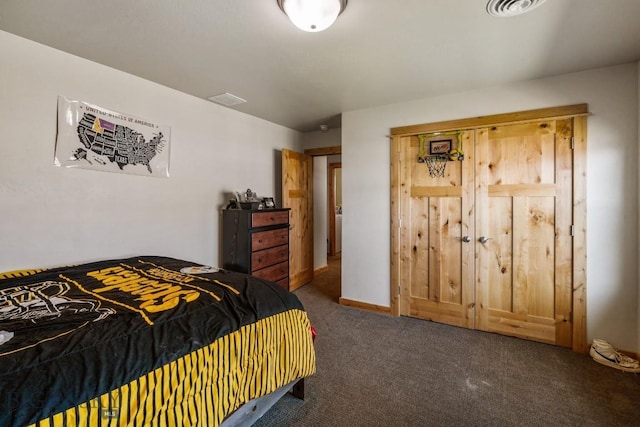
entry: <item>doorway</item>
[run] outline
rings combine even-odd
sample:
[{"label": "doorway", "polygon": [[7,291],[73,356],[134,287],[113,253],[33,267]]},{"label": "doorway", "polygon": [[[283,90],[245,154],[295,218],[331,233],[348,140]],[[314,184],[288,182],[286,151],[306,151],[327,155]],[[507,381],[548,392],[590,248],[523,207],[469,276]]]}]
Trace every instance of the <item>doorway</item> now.
[{"label": "doorway", "polygon": [[314,190],[314,223],[316,227],[314,234],[316,258],[314,270],[314,276],[326,276],[328,271],[333,278],[337,274],[339,280],[341,272],[340,240],[336,233],[336,222],[342,219],[336,217],[336,205],[341,206],[341,178],[336,184],[336,169],[341,173],[341,146],[325,147],[305,150],[303,154],[310,155],[313,159],[314,168],[313,172]]}]

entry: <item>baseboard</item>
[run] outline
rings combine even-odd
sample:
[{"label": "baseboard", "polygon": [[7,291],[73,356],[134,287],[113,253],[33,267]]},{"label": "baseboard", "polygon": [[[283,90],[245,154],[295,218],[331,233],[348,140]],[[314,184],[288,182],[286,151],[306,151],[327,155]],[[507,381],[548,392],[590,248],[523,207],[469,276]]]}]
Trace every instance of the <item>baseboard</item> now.
[{"label": "baseboard", "polygon": [[314,277],[325,272],[329,270],[329,266],[327,265],[324,266],[314,270]]},{"label": "baseboard", "polygon": [[367,303],[363,302],[346,299],[341,297],[339,300],[340,305],[342,305],[360,309],[374,312],[382,314],[386,314],[391,315],[391,308]]}]

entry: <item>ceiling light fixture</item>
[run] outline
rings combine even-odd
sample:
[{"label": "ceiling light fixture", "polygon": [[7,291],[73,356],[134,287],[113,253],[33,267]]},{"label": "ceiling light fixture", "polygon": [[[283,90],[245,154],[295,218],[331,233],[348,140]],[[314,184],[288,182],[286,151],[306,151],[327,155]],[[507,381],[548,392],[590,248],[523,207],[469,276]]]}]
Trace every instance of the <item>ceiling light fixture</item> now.
[{"label": "ceiling light fixture", "polygon": [[302,30],[309,32],[317,32],[325,30],[333,24],[339,15],[343,12],[347,5],[348,0],[277,0],[278,5],[281,9],[289,18],[294,25]]},{"label": "ceiling light fixture", "polygon": [[519,15],[530,11],[544,3],[547,0],[489,0],[487,7],[487,11],[490,15],[498,17],[509,17]]}]

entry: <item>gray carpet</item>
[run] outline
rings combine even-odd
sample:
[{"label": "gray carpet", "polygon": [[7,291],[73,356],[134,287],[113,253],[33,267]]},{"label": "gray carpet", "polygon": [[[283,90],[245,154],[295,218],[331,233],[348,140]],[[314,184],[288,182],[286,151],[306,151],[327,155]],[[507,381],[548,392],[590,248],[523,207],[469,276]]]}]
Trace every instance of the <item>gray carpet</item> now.
[{"label": "gray carpet", "polygon": [[553,346],[409,318],[382,315],[338,305],[339,279],[328,272],[323,279],[299,289],[296,293],[305,306],[316,329],[317,374],[305,381],[305,401],[287,395],[256,423],[256,427],[279,426],[538,426],[542,425],[575,426],[640,426],[640,375],[625,373],[596,363],[588,356]]}]

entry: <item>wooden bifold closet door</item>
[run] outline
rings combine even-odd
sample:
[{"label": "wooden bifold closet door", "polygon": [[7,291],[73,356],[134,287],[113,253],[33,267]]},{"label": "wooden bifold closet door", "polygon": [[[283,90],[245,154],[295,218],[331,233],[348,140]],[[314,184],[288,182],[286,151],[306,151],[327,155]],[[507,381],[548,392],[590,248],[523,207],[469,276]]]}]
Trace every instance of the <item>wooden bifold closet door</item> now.
[{"label": "wooden bifold closet door", "polygon": [[[469,328],[474,328],[474,259],[473,244],[465,241],[474,237],[474,179],[473,156],[470,152],[464,161],[447,162],[444,177],[431,178],[425,163],[418,163],[419,141],[417,136],[401,138],[401,148],[404,159],[401,175],[401,185],[405,192],[401,200],[403,226],[401,232],[401,255],[404,262],[401,274],[401,314],[422,318]],[[474,131],[463,133],[462,139],[467,147],[472,148]]]},{"label": "wooden bifold closet door", "polygon": [[571,235],[572,213],[572,155],[571,151],[572,119],[547,121],[477,130],[476,152],[477,160],[476,225],[479,235],[477,241],[476,327],[479,329],[571,347],[571,270],[572,266]]},{"label": "wooden bifold closet door", "polygon": [[464,161],[447,161],[444,177],[431,177],[425,164],[417,161],[419,150],[419,134],[394,137],[395,163],[392,178],[397,197],[392,197],[392,208],[397,210],[397,229],[392,231],[392,281],[397,288],[397,314],[432,320],[453,325],[510,335],[567,347],[573,347],[573,278],[574,183],[573,154],[574,118],[570,117],[460,130],[465,155]]}]

